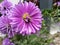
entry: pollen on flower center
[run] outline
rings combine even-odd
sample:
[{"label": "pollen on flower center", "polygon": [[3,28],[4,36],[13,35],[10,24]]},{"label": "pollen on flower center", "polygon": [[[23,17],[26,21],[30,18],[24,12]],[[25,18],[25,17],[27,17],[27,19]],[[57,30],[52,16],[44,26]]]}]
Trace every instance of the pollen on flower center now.
[{"label": "pollen on flower center", "polygon": [[30,15],[28,13],[24,13],[23,15],[23,19],[25,19]]},{"label": "pollen on flower center", "polygon": [[30,22],[30,17],[28,13],[24,13],[23,16],[24,21],[26,22]]}]

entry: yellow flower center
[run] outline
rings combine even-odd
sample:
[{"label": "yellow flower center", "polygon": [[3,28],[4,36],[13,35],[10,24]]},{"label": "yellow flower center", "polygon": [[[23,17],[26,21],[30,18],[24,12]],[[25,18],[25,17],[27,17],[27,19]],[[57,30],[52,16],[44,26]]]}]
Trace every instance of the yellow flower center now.
[{"label": "yellow flower center", "polygon": [[23,15],[23,19],[25,19],[30,16],[29,15],[28,13],[24,13]]},{"label": "yellow flower center", "polygon": [[24,13],[23,16],[24,21],[26,22],[30,22],[30,17],[28,13]]}]

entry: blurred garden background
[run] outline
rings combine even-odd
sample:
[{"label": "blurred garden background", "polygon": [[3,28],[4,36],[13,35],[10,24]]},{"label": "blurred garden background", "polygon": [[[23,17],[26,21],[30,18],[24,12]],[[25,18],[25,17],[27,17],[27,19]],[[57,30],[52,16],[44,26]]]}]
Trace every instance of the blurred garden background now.
[{"label": "blurred garden background", "polygon": [[[16,35],[10,40],[15,43],[16,45],[60,45],[60,7],[57,6],[58,5],[57,2],[59,2],[60,0],[24,0],[24,1],[28,1],[28,2],[30,1],[36,4],[37,6],[39,6],[40,9],[41,9],[42,13],[44,19],[43,19],[42,27],[41,29],[40,32],[37,32],[36,34],[33,34],[26,37],[26,36],[22,36],[22,35]],[[2,42],[3,38],[0,36],[0,44]],[[0,3],[2,0],[0,0]],[[2,34],[1,35],[2,35]],[[0,45],[1,45],[1,44]]]}]

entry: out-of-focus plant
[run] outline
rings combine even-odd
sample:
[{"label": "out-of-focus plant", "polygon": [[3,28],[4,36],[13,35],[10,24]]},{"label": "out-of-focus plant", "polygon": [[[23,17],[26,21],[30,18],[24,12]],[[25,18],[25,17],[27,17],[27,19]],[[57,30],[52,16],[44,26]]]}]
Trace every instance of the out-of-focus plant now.
[{"label": "out-of-focus plant", "polygon": [[53,4],[53,10],[51,14],[52,23],[53,22],[59,22],[60,20],[60,5],[59,7],[60,3],[60,2],[57,2]]}]

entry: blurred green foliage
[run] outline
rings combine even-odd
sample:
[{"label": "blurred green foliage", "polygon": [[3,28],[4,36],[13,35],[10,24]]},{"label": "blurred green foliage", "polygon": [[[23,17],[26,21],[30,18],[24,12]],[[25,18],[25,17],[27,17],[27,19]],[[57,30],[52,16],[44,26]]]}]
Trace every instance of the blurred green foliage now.
[{"label": "blurred green foliage", "polygon": [[1,3],[2,0],[0,0]]}]

